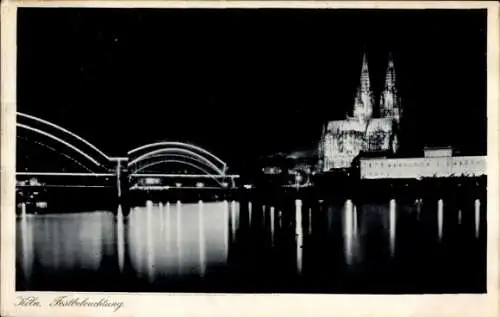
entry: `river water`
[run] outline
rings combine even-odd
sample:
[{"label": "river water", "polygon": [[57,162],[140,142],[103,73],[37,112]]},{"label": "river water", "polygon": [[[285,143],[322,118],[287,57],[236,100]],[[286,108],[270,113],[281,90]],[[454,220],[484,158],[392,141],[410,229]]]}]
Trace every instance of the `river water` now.
[{"label": "river water", "polygon": [[86,212],[73,212],[69,209],[64,213],[26,214],[22,212],[17,218],[16,290],[62,291],[187,292],[244,292],[351,293],[485,293],[486,281],[485,203],[475,198],[457,205],[438,199],[402,201],[395,199],[379,202],[356,204],[349,200],[327,203],[292,200],[281,206],[270,206],[250,201],[228,201],[188,203],[147,202],[132,208],[128,216],[124,216],[120,206],[115,216],[111,210],[94,210]]}]

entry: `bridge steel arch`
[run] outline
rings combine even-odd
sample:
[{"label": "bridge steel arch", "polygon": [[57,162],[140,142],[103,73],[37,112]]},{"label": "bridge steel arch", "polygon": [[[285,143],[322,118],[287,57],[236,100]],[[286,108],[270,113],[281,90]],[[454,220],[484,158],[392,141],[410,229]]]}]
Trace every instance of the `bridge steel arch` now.
[{"label": "bridge steel arch", "polygon": [[212,168],[215,166],[215,170],[221,175],[225,174],[227,170],[227,163],[212,153],[205,149],[195,145],[181,142],[164,141],[162,142],[150,143],[133,149],[128,152],[129,162],[129,166],[133,165],[139,158],[144,158],[150,155],[154,155],[160,153],[165,150],[166,153],[177,151],[181,152],[185,154],[199,158]]},{"label": "bridge steel arch", "polygon": [[[16,124],[17,128],[32,132],[49,140],[54,141],[82,157],[93,166],[102,170],[107,168],[112,159],[94,145],[76,134],[60,126],[46,120],[30,115],[19,112],[16,112],[17,120]],[[57,136],[54,132],[58,132]],[[22,123],[18,121],[23,121]]]},{"label": "bridge steel arch", "polygon": [[136,158],[129,159],[128,166],[129,173],[135,170],[137,164],[145,161],[154,160],[158,160],[163,158],[174,157],[179,157],[178,153],[181,154],[180,157],[192,157],[193,160],[197,161],[202,164],[213,173],[217,175],[224,175],[225,171],[221,169],[210,160],[203,156],[193,151],[188,150],[181,148],[174,147],[172,148],[165,148],[152,151],[144,154]]},{"label": "bridge steel arch", "polygon": [[[128,170],[129,174],[138,173],[145,169],[156,165],[155,162],[160,162],[166,158],[171,159],[176,159],[181,162],[190,162],[204,168],[207,173],[215,173],[220,176],[220,170],[213,170],[213,169],[217,168],[210,163],[196,155],[193,155],[190,153],[171,151],[167,153],[161,150],[161,152],[148,156],[141,160],[136,162],[132,161],[130,165]],[[208,171],[207,168],[211,168],[213,171]],[[209,164],[209,166],[206,165]]]},{"label": "bridge steel arch", "polygon": [[85,163],[70,155],[57,150],[57,149],[42,142],[39,142],[26,137],[23,137],[19,135],[16,136],[16,137],[27,142],[30,142],[37,145],[47,149],[54,153],[56,153],[59,155],[63,156],[77,165],[83,168],[87,172],[92,173],[93,171],[92,167],[89,166],[90,162]]},{"label": "bridge steel arch", "polygon": [[187,161],[189,160],[178,159],[174,159],[168,158],[170,159],[164,159],[152,162],[140,167],[135,171],[135,175],[140,175],[140,171],[147,168],[158,165],[165,164],[174,163],[186,165],[194,168],[207,175],[212,176],[211,179],[215,181],[219,186],[223,187],[224,185],[220,178],[210,174],[210,170],[209,172],[205,167],[201,166],[198,164]]}]

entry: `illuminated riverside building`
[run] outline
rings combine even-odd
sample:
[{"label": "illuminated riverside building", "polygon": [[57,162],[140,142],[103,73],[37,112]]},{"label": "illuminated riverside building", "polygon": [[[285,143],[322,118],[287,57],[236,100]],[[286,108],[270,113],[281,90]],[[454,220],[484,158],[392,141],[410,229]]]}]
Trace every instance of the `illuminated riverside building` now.
[{"label": "illuminated riverside building", "polygon": [[440,149],[433,148],[424,150],[424,157],[412,158],[362,158],[360,161],[360,179],[410,179],[429,178],[452,177],[476,177],[485,176],[487,168],[486,160],[486,156],[453,156],[451,148],[442,148]]},{"label": "illuminated riverside building", "polygon": [[393,59],[390,55],[386,72],[384,89],[381,93],[377,117],[374,110],[375,103],[370,81],[368,65],[366,54],[363,54],[360,83],[356,92],[352,116],[347,115],[345,120],[336,120],[328,122],[324,127],[319,146],[319,152],[320,170],[325,171],[340,168],[349,168],[354,158],[361,152],[384,152],[391,151],[395,153],[398,148],[398,132],[402,113],[401,104],[396,85],[396,77]]}]

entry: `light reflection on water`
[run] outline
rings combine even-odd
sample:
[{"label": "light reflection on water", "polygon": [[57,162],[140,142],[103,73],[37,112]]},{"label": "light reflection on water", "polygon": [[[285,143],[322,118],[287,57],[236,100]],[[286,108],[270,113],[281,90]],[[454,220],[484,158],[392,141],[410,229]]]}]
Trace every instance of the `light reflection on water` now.
[{"label": "light reflection on water", "polygon": [[145,207],[134,208],[129,215],[129,224],[131,239],[128,250],[131,256],[131,263],[134,270],[137,274],[147,276],[152,280],[159,275],[165,276],[187,274],[204,275],[207,265],[216,265],[226,263],[228,243],[225,232],[225,228],[222,224],[227,222],[225,204],[217,203],[206,203],[200,202],[196,204],[185,204],[177,203],[172,213],[169,202],[165,207],[150,203]]},{"label": "light reflection on water", "polygon": [[25,274],[31,272],[34,260],[41,267],[51,270],[65,269],[75,267],[94,270],[99,268],[108,241],[113,240],[113,217],[112,213],[101,211],[73,214],[63,214],[31,215],[21,216],[18,220],[18,234],[17,239],[22,241],[17,253],[22,259],[21,263]]},{"label": "light reflection on water", "polygon": [[[28,215],[23,211],[17,220],[17,267],[20,272],[18,278],[25,289],[41,284],[39,276],[61,272],[96,272],[103,275],[134,276],[136,280],[145,281],[151,284],[188,277],[208,277],[214,269],[225,268],[229,270],[236,265],[238,274],[245,275],[247,267],[243,263],[254,263],[255,271],[264,266],[272,276],[273,269],[278,272],[293,262],[295,276],[307,276],[321,267],[328,267],[331,260],[337,263],[329,271],[343,266],[334,255],[337,241],[342,244],[342,262],[350,271],[365,270],[375,261],[387,263],[409,249],[408,245],[418,239],[426,241],[426,237],[435,236],[431,240],[438,244],[447,234],[452,236],[454,232],[447,228],[467,228],[476,240],[481,232],[481,203],[478,199],[457,209],[454,217],[446,218],[447,204],[441,199],[423,204],[419,198],[413,203],[400,204],[395,198],[384,203],[356,204],[350,199],[339,205],[308,205],[299,199],[289,206],[269,206],[248,202],[240,203],[235,201],[184,203],[156,203],[148,201],[142,206],[132,208],[126,217],[120,205],[116,215],[106,211],[98,211],[79,213]],[[46,280],[44,286],[35,286],[51,289]],[[425,230],[414,230],[420,226]],[[411,228],[413,236],[408,236]],[[425,248],[423,243],[418,248]],[[295,247],[289,248],[290,242]]]}]

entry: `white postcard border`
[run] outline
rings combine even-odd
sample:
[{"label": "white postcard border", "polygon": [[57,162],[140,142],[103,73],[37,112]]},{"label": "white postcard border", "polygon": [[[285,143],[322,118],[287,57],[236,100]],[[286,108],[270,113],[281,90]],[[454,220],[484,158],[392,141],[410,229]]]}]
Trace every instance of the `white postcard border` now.
[{"label": "white postcard border", "polygon": [[[7,1],[2,3],[1,28],[2,47],[1,58],[1,199],[1,316],[140,316],[278,316],[369,316],[499,316],[498,294],[499,286],[498,266],[499,244],[499,143],[499,7],[496,2],[370,2],[282,1],[220,1],[216,2],[202,1],[147,1],[141,2],[119,1]],[[432,8],[488,8],[487,63],[488,67],[487,90],[488,137],[487,158],[488,191],[487,195],[488,239],[488,269],[487,294],[479,295],[462,294],[458,295],[350,295],[220,294],[168,294],[146,293],[89,293],[15,292],[15,203],[15,153],[16,139],[15,135],[16,83],[16,9],[20,6],[55,7],[146,7],[251,8],[276,7],[299,8],[389,8],[411,9]],[[113,308],[99,307],[49,307],[58,296],[78,297],[98,301],[103,298],[123,303],[123,307],[114,312]],[[20,294],[27,296],[36,296],[43,307],[15,307],[16,297]]]}]

